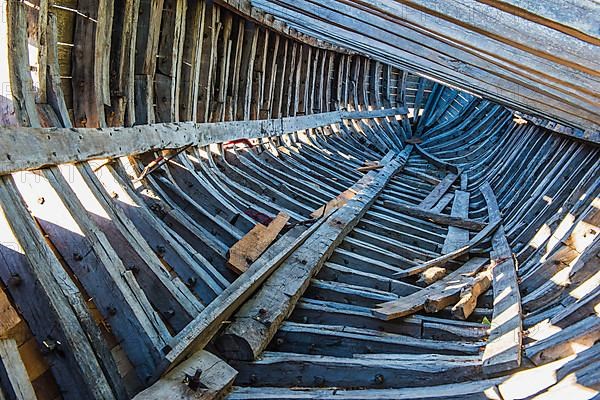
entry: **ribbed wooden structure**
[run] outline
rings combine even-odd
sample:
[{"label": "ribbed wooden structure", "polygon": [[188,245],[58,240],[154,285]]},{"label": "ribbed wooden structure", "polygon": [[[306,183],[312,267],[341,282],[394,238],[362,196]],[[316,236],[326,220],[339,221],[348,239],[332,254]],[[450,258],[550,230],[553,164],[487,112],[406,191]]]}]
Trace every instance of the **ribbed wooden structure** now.
[{"label": "ribbed wooden structure", "polygon": [[600,390],[600,111],[598,6],[595,2],[457,1],[235,0],[10,0],[2,4],[0,55],[8,66],[0,102],[0,399],[424,399],[517,399],[598,398]]}]

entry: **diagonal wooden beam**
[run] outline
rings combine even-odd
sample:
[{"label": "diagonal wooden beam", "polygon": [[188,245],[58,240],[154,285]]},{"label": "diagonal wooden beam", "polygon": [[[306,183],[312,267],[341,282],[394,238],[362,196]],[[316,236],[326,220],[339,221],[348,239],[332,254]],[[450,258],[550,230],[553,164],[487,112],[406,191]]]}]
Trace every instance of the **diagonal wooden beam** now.
[{"label": "diagonal wooden beam", "polygon": [[419,265],[394,274],[397,278],[402,278],[414,275],[422,272],[429,268],[445,264],[447,262],[457,258],[464,254],[468,253],[472,248],[482,242],[487,237],[497,230],[502,220],[498,220],[489,224],[473,238],[468,243],[468,244],[453,251]]},{"label": "diagonal wooden beam", "polygon": [[484,229],[488,224],[477,220],[442,214],[422,209],[412,206],[405,205],[391,200],[384,200],[384,207],[394,211],[397,211],[411,216],[429,221],[441,225],[466,229],[473,231],[479,231]]},{"label": "diagonal wooden beam", "polygon": [[427,196],[424,200],[419,203],[419,208],[426,210],[432,209],[440,200],[452,186],[452,185],[457,179],[460,175],[453,173],[448,173],[445,177]]}]

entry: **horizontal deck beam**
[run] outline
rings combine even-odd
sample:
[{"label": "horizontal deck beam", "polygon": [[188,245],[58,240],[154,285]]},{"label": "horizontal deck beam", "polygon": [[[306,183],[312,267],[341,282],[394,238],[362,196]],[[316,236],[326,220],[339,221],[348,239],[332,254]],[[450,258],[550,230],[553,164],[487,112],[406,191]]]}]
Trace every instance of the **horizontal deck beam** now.
[{"label": "horizontal deck beam", "polygon": [[154,124],[123,128],[29,128],[0,127],[0,175],[25,170],[37,169],[45,166],[86,161],[94,159],[114,158],[139,154],[152,150],[175,149],[190,145],[202,146],[234,140],[277,136],[318,127],[340,123],[346,119],[366,119],[392,117],[407,113],[406,108],[391,108],[378,110],[349,112],[339,111],[303,116],[262,120],[207,123],[196,123],[190,122]]}]

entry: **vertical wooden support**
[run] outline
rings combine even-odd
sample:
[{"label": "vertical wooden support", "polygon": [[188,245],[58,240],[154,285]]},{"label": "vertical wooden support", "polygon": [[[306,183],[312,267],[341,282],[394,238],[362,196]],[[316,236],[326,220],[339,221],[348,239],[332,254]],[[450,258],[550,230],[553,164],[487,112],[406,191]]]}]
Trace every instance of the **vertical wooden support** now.
[{"label": "vertical wooden support", "polygon": [[265,61],[266,65],[265,72],[265,84],[264,88],[263,101],[260,106],[259,119],[268,119],[272,118],[273,110],[275,107],[275,96],[279,93],[276,89],[277,85],[278,67],[281,63],[286,61],[281,56],[281,45],[284,42],[280,40],[280,35],[272,34],[269,40],[269,47],[265,56]]},{"label": "vertical wooden support", "polygon": [[78,100],[73,103],[74,125],[80,127],[106,127],[104,104],[110,104],[109,73],[108,67],[110,51],[110,37],[113,15],[113,2],[106,0],[95,1],[89,0],[78,1],[77,12],[75,20],[74,45],[72,55],[72,77],[73,95]]},{"label": "vertical wooden support", "polygon": [[159,42],[164,0],[140,0],[136,40],[135,79],[135,120],[137,124],[147,124],[155,122],[154,107],[154,77],[156,69],[156,59]]},{"label": "vertical wooden support", "polygon": [[[493,256],[492,261],[494,265],[492,270],[494,301],[492,323],[490,334],[483,356],[483,368],[484,372],[492,374],[517,368],[521,365],[522,326],[521,307],[521,299],[518,285],[516,267],[511,249],[505,234],[504,227],[500,226],[492,237]],[[489,183],[485,182],[480,188],[487,204],[490,224],[501,220],[501,214],[493,191]]]},{"label": "vertical wooden support", "polygon": [[110,86],[111,98],[110,105],[107,109],[107,125],[112,126],[132,126],[135,122],[135,50],[140,0],[115,0],[113,20],[112,41],[110,51]]},{"label": "vertical wooden support", "polygon": [[48,21],[47,36],[48,43],[46,48],[48,56],[47,59],[48,67],[46,93],[47,101],[54,111],[59,121],[58,123],[64,127],[72,127],[72,122],[65,101],[60,74],[60,68],[58,63],[57,36],[57,17],[53,14],[49,12],[47,20]]},{"label": "vertical wooden support", "polygon": [[292,42],[292,47],[288,62],[288,67],[286,75],[287,83],[284,94],[285,101],[284,106],[283,117],[293,116],[293,109],[295,94],[295,73],[297,66],[298,54],[301,54],[301,45],[299,45],[295,42]]},{"label": "vertical wooden support", "polygon": [[289,40],[283,37],[281,45],[282,49],[279,53],[280,57],[277,66],[276,76],[274,86],[274,97],[272,107],[270,111],[270,118],[281,118],[283,115],[284,95],[286,88],[286,83],[285,85],[287,67]]},{"label": "vertical wooden support", "polygon": [[8,51],[8,64],[13,102],[18,121],[21,126],[30,126],[32,121],[39,123],[35,101],[33,95],[33,82],[30,74],[29,65],[27,37],[26,31],[27,27],[25,4],[21,1],[7,1],[8,21],[7,27]]}]

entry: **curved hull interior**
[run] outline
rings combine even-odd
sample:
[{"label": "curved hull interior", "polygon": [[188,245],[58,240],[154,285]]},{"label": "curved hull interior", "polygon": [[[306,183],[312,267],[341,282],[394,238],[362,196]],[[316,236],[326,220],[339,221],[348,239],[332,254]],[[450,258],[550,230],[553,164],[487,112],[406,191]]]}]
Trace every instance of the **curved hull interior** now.
[{"label": "curved hull interior", "polygon": [[13,114],[3,112],[0,143],[0,399],[249,399],[594,398],[600,389],[600,268],[600,150],[596,143],[573,139],[560,125],[517,116],[507,107],[292,31],[283,34],[265,17],[246,18],[232,5],[190,0],[87,2],[8,3],[7,29]]}]

